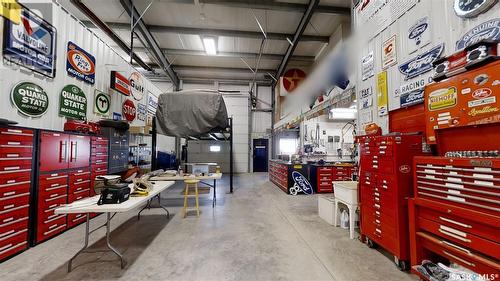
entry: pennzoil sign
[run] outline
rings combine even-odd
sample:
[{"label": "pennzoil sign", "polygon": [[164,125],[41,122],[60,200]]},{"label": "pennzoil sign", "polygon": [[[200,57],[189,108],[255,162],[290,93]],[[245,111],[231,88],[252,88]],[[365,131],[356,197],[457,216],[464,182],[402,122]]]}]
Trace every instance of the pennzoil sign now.
[{"label": "pennzoil sign", "polygon": [[69,75],[92,85],[95,83],[95,57],[78,46],[69,40],[67,48],[67,59],[66,68]]}]

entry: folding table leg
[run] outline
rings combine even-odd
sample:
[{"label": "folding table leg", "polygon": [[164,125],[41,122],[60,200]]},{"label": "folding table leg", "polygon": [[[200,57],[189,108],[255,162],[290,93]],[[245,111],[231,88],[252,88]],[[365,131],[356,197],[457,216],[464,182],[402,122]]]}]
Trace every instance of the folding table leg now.
[{"label": "folding table leg", "polygon": [[170,218],[170,214],[167,208],[162,205],[161,202],[161,198],[160,194],[157,195],[158,201],[158,203],[161,208],[167,212],[167,218]]},{"label": "folding table leg", "polygon": [[109,212],[105,214],[107,214],[106,231],[106,239],[107,247],[117,255],[120,259],[121,264],[121,268],[123,269],[125,265],[125,260],[123,259],[123,255],[116,250],[110,243],[110,214]]},{"label": "folding table leg", "polygon": [[150,209],[151,205],[151,201],[153,200],[149,199],[147,202],[147,204],[139,211],[138,216],[138,220],[140,220],[140,216],[142,212],[143,211],[147,208]]},{"label": "folding table leg", "polygon": [[89,226],[90,214],[88,213],[86,213],[86,222],[85,231],[84,246],[69,260],[68,265],[68,269],[67,267],[68,272],[71,272],[72,268],[72,263],[74,259],[86,249],[87,249],[89,240]]},{"label": "folding table leg", "polygon": [[214,190],[213,199],[212,207],[214,208],[216,203],[216,181],[214,178],[214,182],[213,186]]}]

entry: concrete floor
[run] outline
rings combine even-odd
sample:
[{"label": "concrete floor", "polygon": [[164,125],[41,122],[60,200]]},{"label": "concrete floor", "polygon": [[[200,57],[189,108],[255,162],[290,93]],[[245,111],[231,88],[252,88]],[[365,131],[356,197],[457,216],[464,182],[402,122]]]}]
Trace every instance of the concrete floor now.
[{"label": "concrete floor", "polygon": [[[265,173],[239,175],[235,177],[235,190],[233,194],[225,194],[228,190],[227,177],[219,185],[217,207],[212,209],[209,195],[204,195],[201,218],[191,217],[182,220],[180,213],[182,187],[178,185],[163,194],[165,204],[173,215],[169,221],[159,208],[144,212],[141,220],[137,221],[136,212],[117,215],[113,221],[112,242],[124,255],[127,260],[126,268],[121,270],[116,256],[110,253],[83,253],[74,263],[74,271],[66,273],[67,260],[83,245],[83,224],[0,264],[0,280],[11,280],[214,280],[417,280],[414,276],[399,271],[391,260],[378,251],[369,248],[357,240],[349,240],[347,231],[330,226],[317,216],[317,196],[287,196],[269,181]],[[90,244],[95,251],[105,246],[104,230],[100,229],[91,236]],[[100,216],[91,222],[95,227],[104,221],[104,217]]]}]

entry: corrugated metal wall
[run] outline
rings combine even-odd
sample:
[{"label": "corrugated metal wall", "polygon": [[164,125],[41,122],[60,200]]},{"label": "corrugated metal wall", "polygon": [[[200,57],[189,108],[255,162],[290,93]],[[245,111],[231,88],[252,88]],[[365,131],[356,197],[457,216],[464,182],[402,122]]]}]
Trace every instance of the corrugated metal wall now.
[{"label": "corrugated metal wall", "polygon": [[[85,92],[87,99],[87,119],[92,120],[100,119],[93,113],[94,107],[94,89],[111,93],[111,117],[113,112],[122,113],[122,104],[127,98],[121,94],[109,92],[110,71],[115,70],[120,72],[127,77],[136,70],[131,66],[109,46],[58,5],[54,4],[52,10],[53,17],[52,21],[57,30],[57,44],[56,77],[51,80],[16,65],[11,66],[6,65],[4,61],[0,62],[0,89],[2,93],[0,105],[0,117],[18,121],[20,126],[58,130],[62,130],[65,118],[58,116],[60,92],[65,85],[72,84],[77,85]],[[13,86],[20,81],[31,81],[43,87],[49,96],[49,109],[44,115],[38,118],[32,118],[19,114],[10,101],[10,92]],[[96,60],[96,76],[94,85],[87,84],[68,75],[66,71],[66,53],[68,41],[72,41],[94,56]],[[162,92],[150,82],[143,77],[145,93],[151,92],[156,96]],[[141,101],[137,101],[130,97],[136,105],[140,103],[147,105],[147,95],[145,94]],[[143,126],[146,122],[135,119],[130,125]],[[3,37],[3,28],[0,28],[1,32]]]},{"label": "corrugated metal wall", "polygon": [[[361,28],[356,31],[358,41],[356,45],[360,47],[357,53],[358,76],[356,86],[359,100],[359,92],[363,89],[370,87],[375,91],[377,73],[382,72],[382,43],[396,33],[397,57],[397,64],[388,68],[387,70],[389,110],[394,110],[400,108],[399,96],[395,95],[395,91],[403,84],[429,77],[432,72],[428,72],[420,76],[410,80],[405,80],[403,76],[398,69],[398,65],[409,60],[439,44],[444,42],[444,50],[442,55],[446,56],[455,52],[455,43],[468,31],[481,23],[491,19],[500,17],[500,4],[498,3],[488,11],[474,18],[468,19],[461,18],[456,15],[453,8],[454,0],[421,0],[402,16],[379,34],[375,36],[366,33],[366,29]],[[409,54],[407,43],[408,28],[418,20],[426,16],[430,19],[431,43],[411,54]],[[361,76],[361,60],[363,56],[367,55],[371,50],[374,54],[375,70],[375,74],[372,78],[362,81]],[[372,111],[373,121],[383,128],[384,133],[388,133],[388,116],[379,117],[377,111],[377,99],[374,91],[373,98],[373,105],[370,109],[360,110],[360,114],[370,111]]]}]

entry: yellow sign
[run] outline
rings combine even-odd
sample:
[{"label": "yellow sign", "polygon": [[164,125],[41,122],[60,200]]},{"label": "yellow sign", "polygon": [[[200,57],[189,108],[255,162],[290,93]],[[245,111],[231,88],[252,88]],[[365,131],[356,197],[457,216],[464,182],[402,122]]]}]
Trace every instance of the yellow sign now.
[{"label": "yellow sign", "polygon": [[296,169],[301,169],[302,167],[302,165],[294,165],[293,168]]},{"label": "yellow sign", "polygon": [[454,87],[451,87],[443,89],[439,89],[429,94],[429,103],[428,101],[429,110],[432,111],[448,108],[453,107],[457,104],[457,89]]},{"label": "yellow sign", "polygon": [[478,116],[476,115],[491,113],[499,111],[499,109],[498,107],[486,106],[481,109],[475,109],[475,108],[470,111],[469,111],[468,115],[472,116],[473,117]]},{"label": "yellow sign", "polygon": [[377,74],[377,83],[376,87],[377,91],[378,109],[378,115],[380,116],[384,116],[388,114],[388,94],[387,75],[387,71],[383,71]]},{"label": "yellow sign", "polygon": [[21,18],[21,7],[17,2],[17,0],[0,0],[0,16],[2,16],[14,23],[16,24],[20,24]]}]

